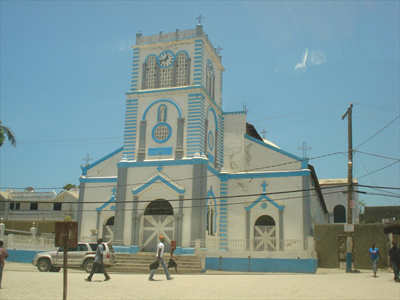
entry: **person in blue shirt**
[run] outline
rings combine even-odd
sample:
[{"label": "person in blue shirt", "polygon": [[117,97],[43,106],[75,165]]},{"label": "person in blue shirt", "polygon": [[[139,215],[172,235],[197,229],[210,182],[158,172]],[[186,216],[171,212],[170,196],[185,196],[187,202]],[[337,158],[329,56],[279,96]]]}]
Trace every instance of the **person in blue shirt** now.
[{"label": "person in blue shirt", "polygon": [[382,260],[379,251],[377,247],[375,247],[375,243],[372,243],[372,245],[370,249],[369,249],[367,254],[366,257],[370,256],[371,262],[372,262],[373,272],[375,274],[372,276],[376,278],[377,268],[377,266],[378,256],[381,262]]},{"label": "person in blue shirt", "polygon": [[107,281],[110,280],[110,277],[106,271],[105,267],[103,263],[103,256],[104,248],[102,244],[103,242],[104,241],[100,238],[97,242],[98,246],[96,250],[94,262],[89,276],[84,280],[87,281],[91,281],[92,278],[95,272],[99,271],[98,270],[103,272],[104,277],[105,275],[105,280],[103,281]]}]

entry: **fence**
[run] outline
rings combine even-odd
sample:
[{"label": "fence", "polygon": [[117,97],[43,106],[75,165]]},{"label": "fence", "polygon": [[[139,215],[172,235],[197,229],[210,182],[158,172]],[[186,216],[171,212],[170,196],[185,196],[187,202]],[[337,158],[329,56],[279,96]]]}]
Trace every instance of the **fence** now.
[{"label": "fence", "polygon": [[[6,236],[0,237],[0,239],[4,240],[7,248],[12,249],[19,249],[42,250],[49,250],[55,248],[55,234],[44,233],[40,235],[24,234],[10,234]],[[77,241],[84,242],[96,242],[96,236],[81,236]]]},{"label": "fence", "polygon": [[221,239],[218,237],[213,237],[201,241],[201,248],[205,248],[209,250],[219,250],[226,247],[226,250],[231,251],[299,251],[308,250],[308,240],[298,239],[288,239],[280,240],[273,238],[265,238],[243,239],[227,239],[222,242],[225,244],[221,244]]}]

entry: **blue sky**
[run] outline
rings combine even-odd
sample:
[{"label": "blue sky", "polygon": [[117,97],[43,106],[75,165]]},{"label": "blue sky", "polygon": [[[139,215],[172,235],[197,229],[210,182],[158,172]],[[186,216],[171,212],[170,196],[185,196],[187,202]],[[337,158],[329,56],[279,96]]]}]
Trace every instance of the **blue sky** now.
[{"label": "blue sky", "polygon": [[[122,146],[125,108],[125,92],[130,89],[132,54],[130,46],[134,45],[136,32],[148,35],[196,28],[198,14],[204,16],[202,22],[204,30],[215,47],[222,47],[222,61],[225,68],[223,91],[223,107],[225,111],[240,111],[245,103],[248,110],[248,122],[253,124],[259,132],[266,129],[265,137],[286,151],[302,157],[303,141],[312,148],[306,152],[320,179],[347,178],[347,119],[340,118],[353,102],[354,175],[364,185],[400,188],[399,51],[399,20],[400,10],[398,1],[168,1],[1,1],[1,85],[0,120],[14,131],[18,141],[16,149],[7,142],[0,149],[0,189],[33,187],[38,190],[56,190],[68,183],[79,184],[80,168],[87,154],[95,161]],[[360,188],[370,194],[359,194],[368,206],[387,205],[400,205],[399,190]],[[305,65],[300,64],[307,50]]]}]

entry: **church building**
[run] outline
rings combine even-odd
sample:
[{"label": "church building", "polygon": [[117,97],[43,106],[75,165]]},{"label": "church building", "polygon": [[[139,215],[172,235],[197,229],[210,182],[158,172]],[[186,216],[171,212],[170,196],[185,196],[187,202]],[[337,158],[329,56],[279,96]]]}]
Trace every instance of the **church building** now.
[{"label": "church building", "polygon": [[78,212],[79,236],[86,236],[94,233],[117,246],[134,248],[142,252],[155,251],[159,234],[165,235],[167,251],[173,241],[182,251],[193,248],[196,240],[202,240],[202,247],[226,252],[235,247],[248,251],[281,250],[288,245],[288,241],[301,242],[312,236],[314,224],[328,224],[329,216],[315,171],[306,158],[302,158],[287,152],[272,143],[260,137],[253,125],[248,123],[246,111],[222,111],[224,69],[219,52],[204,33],[202,25],[198,24],[195,29],[144,36],[138,32],[133,48],[131,88],[126,93],[126,108],[123,146],[86,167],[82,167]]}]

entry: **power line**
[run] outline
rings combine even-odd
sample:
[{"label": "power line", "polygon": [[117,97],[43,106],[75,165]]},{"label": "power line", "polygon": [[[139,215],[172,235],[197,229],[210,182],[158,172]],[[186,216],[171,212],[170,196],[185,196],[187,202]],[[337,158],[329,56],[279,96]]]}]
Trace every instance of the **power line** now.
[{"label": "power line", "polygon": [[400,115],[398,115],[398,116],[383,128],[376,133],[365,141],[355,148],[357,149],[364,144],[373,138],[389,126],[400,117]]},{"label": "power line", "polygon": [[[254,171],[283,166],[295,163],[299,163],[299,160],[294,160],[283,163],[266,166],[261,167],[257,168],[243,170],[234,172],[230,172],[229,174],[239,174],[245,172],[250,172]],[[206,178],[218,176],[217,175],[211,174],[211,175],[196,177],[187,177],[179,179],[174,179],[174,182],[177,182],[189,180]],[[344,152],[335,152],[333,153],[327,154],[311,158],[308,160],[313,160],[323,158],[340,154],[344,154]],[[100,185],[84,187],[89,189],[94,188],[100,188],[115,187],[115,184],[109,185]],[[50,188],[43,187],[35,188],[35,190],[55,190],[62,189],[62,187],[48,187]],[[124,185],[117,185],[120,186],[127,186],[142,185],[147,183],[145,182],[138,182],[136,183],[132,183]],[[0,187],[0,189],[24,189],[26,188],[8,187]],[[251,173],[248,173],[250,179],[251,177]],[[283,170],[286,171],[288,170]],[[267,172],[269,171],[264,171]]]}]

